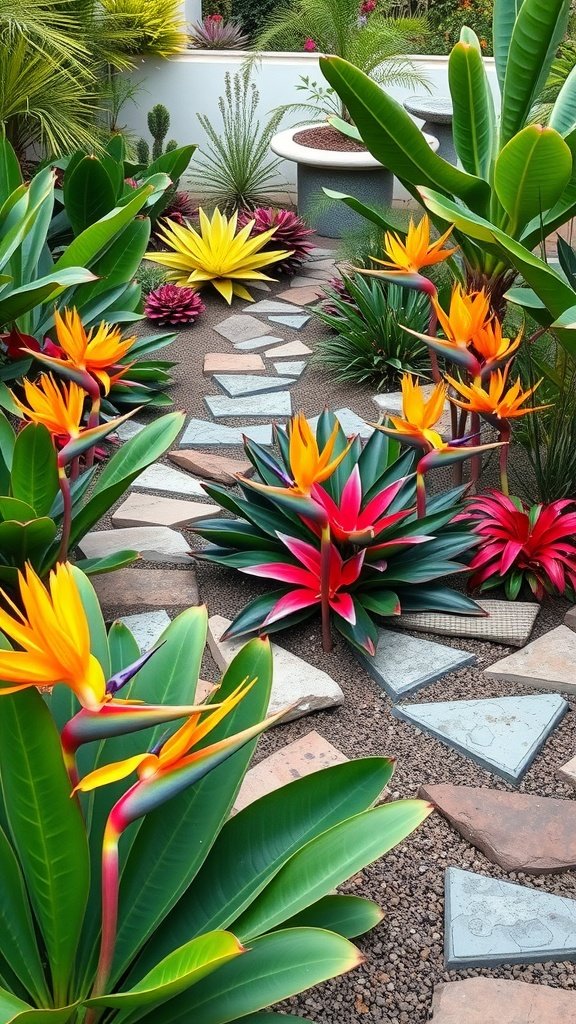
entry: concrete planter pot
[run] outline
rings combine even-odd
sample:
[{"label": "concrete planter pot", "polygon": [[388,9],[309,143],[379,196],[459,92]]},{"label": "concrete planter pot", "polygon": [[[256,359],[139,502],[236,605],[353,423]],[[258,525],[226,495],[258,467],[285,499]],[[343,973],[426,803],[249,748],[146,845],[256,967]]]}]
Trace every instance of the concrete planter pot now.
[{"label": "concrete planter pot", "polygon": [[[326,200],[323,187],[349,194],[367,204],[388,207],[392,205],[394,181],[392,173],[367,152],[350,152],[311,148],[294,141],[294,135],[302,130],[319,126],[312,124],[290,128],[276,134],[270,143],[273,152],[285,159],[297,163],[297,193],[298,213],[306,218],[319,234],[331,238],[339,238],[348,232],[357,229],[363,222],[361,216],[340,202],[324,207]],[[438,141],[430,135],[425,136],[434,151],[438,146]]]}]

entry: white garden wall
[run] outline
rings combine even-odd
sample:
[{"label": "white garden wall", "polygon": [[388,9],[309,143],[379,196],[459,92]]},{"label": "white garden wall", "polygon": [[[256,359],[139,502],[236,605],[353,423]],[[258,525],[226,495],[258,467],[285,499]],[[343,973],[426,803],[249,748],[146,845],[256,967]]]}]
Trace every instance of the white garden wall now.
[{"label": "white garden wall", "polygon": [[[217,103],[223,89],[225,71],[238,71],[246,59],[246,53],[233,51],[190,51],[166,61],[147,58],[131,76],[142,85],[135,99],[122,110],[128,128],[140,135],[146,133],[146,113],[154,103],[161,102],[169,109],[171,117],[170,135],[181,143],[196,142],[201,150],[206,140],[196,117],[196,111],[207,115],[216,128],[221,122]],[[262,119],[277,106],[294,101],[302,101],[302,93],[296,91],[300,76],[307,75],[319,81],[325,82],[318,66],[318,55],[303,53],[266,53],[254,70],[254,78],[260,93],[260,108]],[[419,56],[414,59],[414,64],[427,81],[432,95],[448,96],[448,62],[445,56]],[[295,198],[295,164],[283,162],[278,183],[278,194]],[[427,91],[421,86],[412,90],[393,86],[389,91],[400,102],[411,93],[423,94]],[[485,62],[491,86],[498,102],[498,89],[493,58],[486,58]],[[285,118],[284,127],[298,123],[303,116],[298,114]],[[186,0],[187,16],[191,18],[192,8],[199,0]],[[396,182],[395,198],[404,198],[406,194]]]}]

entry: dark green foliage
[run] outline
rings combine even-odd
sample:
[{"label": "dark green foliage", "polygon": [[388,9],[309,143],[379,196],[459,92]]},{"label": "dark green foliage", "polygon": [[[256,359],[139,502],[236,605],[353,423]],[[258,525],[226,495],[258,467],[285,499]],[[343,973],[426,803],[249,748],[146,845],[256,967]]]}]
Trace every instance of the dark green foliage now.
[{"label": "dark green foliage", "polygon": [[[151,156],[153,161],[158,160],[163,154],[171,152],[178,148],[178,143],[174,140],[169,140],[164,148],[164,141],[170,127],[170,117],[169,112],[163,104],[158,103],[148,112],[147,119],[148,128],[153,140]],[[136,145],[138,159],[140,163],[148,164],[150,160],[150,148],[146,140],[140,138]]]},{"label": "dark green foliage", "polygon": [[[250,37],[254,38],[265,28],[270,15],[274,12],[278,5],[276,0],[234,0],[232,7],[232,15],[242,23],[244,31],[248,33]],[[219,4],[223,0],[213,0],[213,3]],[[207,13],[224,13],[223,11],[213,12],[211,10]]]},{"label": "dark green foliage", "polygon": [[463,24],[472,29],[478,35],[484,56],[492,54],[492,30],[493,0],[427,0],[426,4],[418,3],[419,13],[424,7],[428,17],[430,31],[429,38],[430,45],[427,52],[432,53],[447,54],[458,41]]}]

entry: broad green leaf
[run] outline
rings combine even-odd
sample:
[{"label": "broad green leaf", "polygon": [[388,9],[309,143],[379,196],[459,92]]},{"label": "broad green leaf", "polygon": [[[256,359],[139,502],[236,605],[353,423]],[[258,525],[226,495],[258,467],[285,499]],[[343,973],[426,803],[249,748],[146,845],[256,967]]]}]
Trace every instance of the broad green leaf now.
[{"label": "broad green leaf", "polygon": [[75,236],[110,212],[116,206],[116,191],[103,163],[97,156],[91,154],[85,156],[66,172],[64,180],[63,191],[64,204]]},{"label": "broad green leaf", "polygon": [[141,652],[138,643],[130,629],[122,621],[118,620],[112,623],[108,633],[108,644],[110,653],[111,669],[112,675],[132,664],[139,658]]},{"label": "broad green leaf", "polygon": [[548,122],[548,126],[554,129],[564,136],[576,129],[576,65],[566,78],[552,108]]},{"label": "broad green leaf", "polygon": [[0,494],[0,519],[8,521],[13,520],[22,524],[26,524],[36,519],[35,510],[27,503],[14,497],[7,497]]},{"label": "broad green leaf", "polygon": [[474,208],[483,207],[489,200],[489,187],[485,181],[458,169],[433,152],[422,133],[401,105],[382,90],[378,84],[341,57],[320,57],[321,69],[348,109],[370,153],[399,178],[414,187],[425,185],[455,195],[469,203]]},{"label": "broad green leaf", "polygon": [[75,565],[86,575],[91,576],[112,572],[132,564],[140,558],[139,552],[132,550],[123,550],[104,556],[78,560]]},{"label": "broad green leaf", "polygon": [[179,178],[188,166],[197,147],[194,145],[186,145],[170,151],[163,154],[155,160],[148,166],[144,180],[144,184],[149,177],[155,174],[160,173],[166,174],[174,181]]},{"label": "broad green leaf", "polygon": [[75,1016],[78,1007],[78,1003],[74,1003],[66,1006],[59,1006],[55,1008],[31,1008],[25,1009],[10,1018],[10,1024],[65,1024]]},{"label": "broad green leaf", "polygon": [[20,999],[11,992],[0,987],[0,1020],[1,1024],[7,1024],[20,1012],[24,1010],[30,1009],[29,1005]]},{"label": "broad green leaf", "polygon": [[[345,938],[319,929],[296,928],[276,932],[254,940],[250,945],[250,951],[225,965],[221,969],[169,1003],[162,1009],[162,1024],[222,1024],[264,1008],[356,967],[363,960],[358,950]],[[159,1018],[152,1013],[143,1019],[151,1024]]]},{"label": "broad green leaf", "polygon": [[[116,287],[130,282],[137,273],[150,238],[150,221],[146,218],[139,218],[128,224],[119,237],[115,239],[103,255],[91,265],[91,269],[96,278],[94,282],[81,289],[78,294],[79,307],[90,321],[101,314],[93,307],[95,298],[100,296],[104,299],[107,293]],[[132,348],[130,356],[136,351]]]},{"label": "broad green leaf", "polygon": [[551,326],[554,328],[564,328],[570,330],[576,330],[576,304],[567,309],[558,317],[552,322]]},{"label": "broad green leaf", "polygon": [[500,201],[510,218],[509,233],[514,235],[534,217],[541,216],[560,199],[572,173],[572,155],[568,146],[557,132],[552,129],[531,124],[517,133],[504,147],[499,154],[494,167],[494,187]]},{"label": "broad green leaf", "polygon": [[0,522],[0,551],[6,560],[22,569],[27,561],[31,562],[34,567],[38,569],[42,564],[46,552],[54,541],[57,534],[57,527],[53,520],[47,517],[41,517],[26,523],[11,521]]},{"label": "broad green leaf", "polygon": [[72,566],[72,574],[78,589],[89,627],[91,652],[95,655],[102,668],[105,678],[110,678],[110,656],[105,623],[96,593],[92,585],[86,576],[77,567]]},{"label": "broad green leaf", "polygon": [[468,615],[483,615],[482,611],[473,599],[451,588],[439,586],[432,586],[428,587],[420,585],[416,587],[412,587],[404,591],[400,588],[399,595],[403,612],[428,611],[434,611]]},{"label": "broad green leaf", "polygon": [[[140,981],[130,989],[116,994],[105,995],[85,1000],[84,1005],[112,1007],[117,1009],[143,1007],[171,999],[246,951],[235,936],[225,931],[214,931],[197,937],[167,956]],[[138,1015],[130,1014],[131,1019],[138,1019]]]},{"label": "broad green leaf", "polygon": [[48,515],[59,488],[56,452],[49,432],[44,425],[29,423],[19,433],[14,447],[12,473],[12,493],[14,497],[26,502],[32,507],[37,516]]},{"label": "broad green leaf", "polygon": [[55,271],[66,267],[83,266],[89,267],[95,259],[103,254],[111,243],[126,227],[140,211],[153,191],[153,186],[151,185],[135,191],[133,196],[126,205],[117,207],[94,224],[90,225],[67,246],[64,252],[55,265]]},{"label": "broad green leaf", "polygon": [[287,928],[298,927],[313,927],[327,929],[351,939],[366,933],[378,925],[384,917],[384,913],[376,903],[367,899],[350,895],[337,894],[324,897],[287,921],[283,927]]},{"label": "broad green leaf", "polygon": [[0,457],[9,471],[12,465],[14,448],[16,439],[16,435],[14,430],[4,413],[0,412]]},{"label": "broad green leaf", "polygon": [[456,151],[465,171],[488,180],[492,163],[496,134],[493,98],[479,46],[462,40],[452,48],[449,60],[449,83],[453,107],[452,131]]},{"label": "broad green leaf", "polygon": [[50,1000],[37,943],[30,907],[20,868],[13,849],[3,830],[0,827],[0,877],[2,881],[2,898],[0,902],[0,952],[26,989],[40,1003]]},{"label": "broad green leaf", "polygon": [[55,298],[66,288],[75,285],[85,284],[94,280],[94,275],[88,270],[77,267],[70,268],[52,273],[13,290],[4,298],[0,297],[0,322],[7,323],[14,321],[36,306]]},{"label": "broad green leaf", "polygon": [[515,22],[523,0],[494,0],[493,9],[493,43],[494,55],[498,79],[501,93],[503,90],[510,43]]},{"label": "broad green leaf", "polygon": [[243,943],[277,926],[329,893],[333,889],[399,844],[421,824],[431,812],[433,806],[421,800],[400,800],[370,809],[335,825],[312,840],[292,857],[274,877],[260,895],[234,924],[234,930]]},{"label": "broad green leaf", "polygon": [[21,185],[22,177],[19,162],[12,146],[4,134],[0,139],[0,205],[4,203],[8,196],[16,190]]},{"label": "broad green leaf", "polygon": [[71,785],[63,761],[59,736],[49,711],[38,691],[31,688],[3,698],[0,720],[0,770],[3,794],[11,833],[46,950],[51,973],[55,999],[62,1004],[66,1002],[88,892],[89,876],[88,850],[85,830],[78,804],[70,798]]},{"label": "broad green leaf", "polygon": [[501,145],[505,145],[518,132],[523,128],[532,107],[547,78],[552,61],[565,33],[572,0],[524,0],[518,12],[512,31],[506,65],[502,95],[501,132]]}]

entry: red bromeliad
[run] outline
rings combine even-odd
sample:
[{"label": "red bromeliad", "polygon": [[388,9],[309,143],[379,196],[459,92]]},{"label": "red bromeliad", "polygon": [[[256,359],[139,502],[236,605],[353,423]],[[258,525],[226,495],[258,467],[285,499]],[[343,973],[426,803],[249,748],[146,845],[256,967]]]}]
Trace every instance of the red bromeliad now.
[{"label": "red bromeliad", "polygon": [[473,573],[469,581],[471,588],[478,588],[483,591],[503,584],[508,599],[515,599],[525,581],[539,601],[546,593],[564,595],[573,599],[576,592],[576,500],[559,500],[546,505],[539,504],[529,507],[518,498],[494,491],[471,501],[465,511],[457,519],[475,522],[475,531],[482,539],[482,545],[472,559],[470,567]]}]

